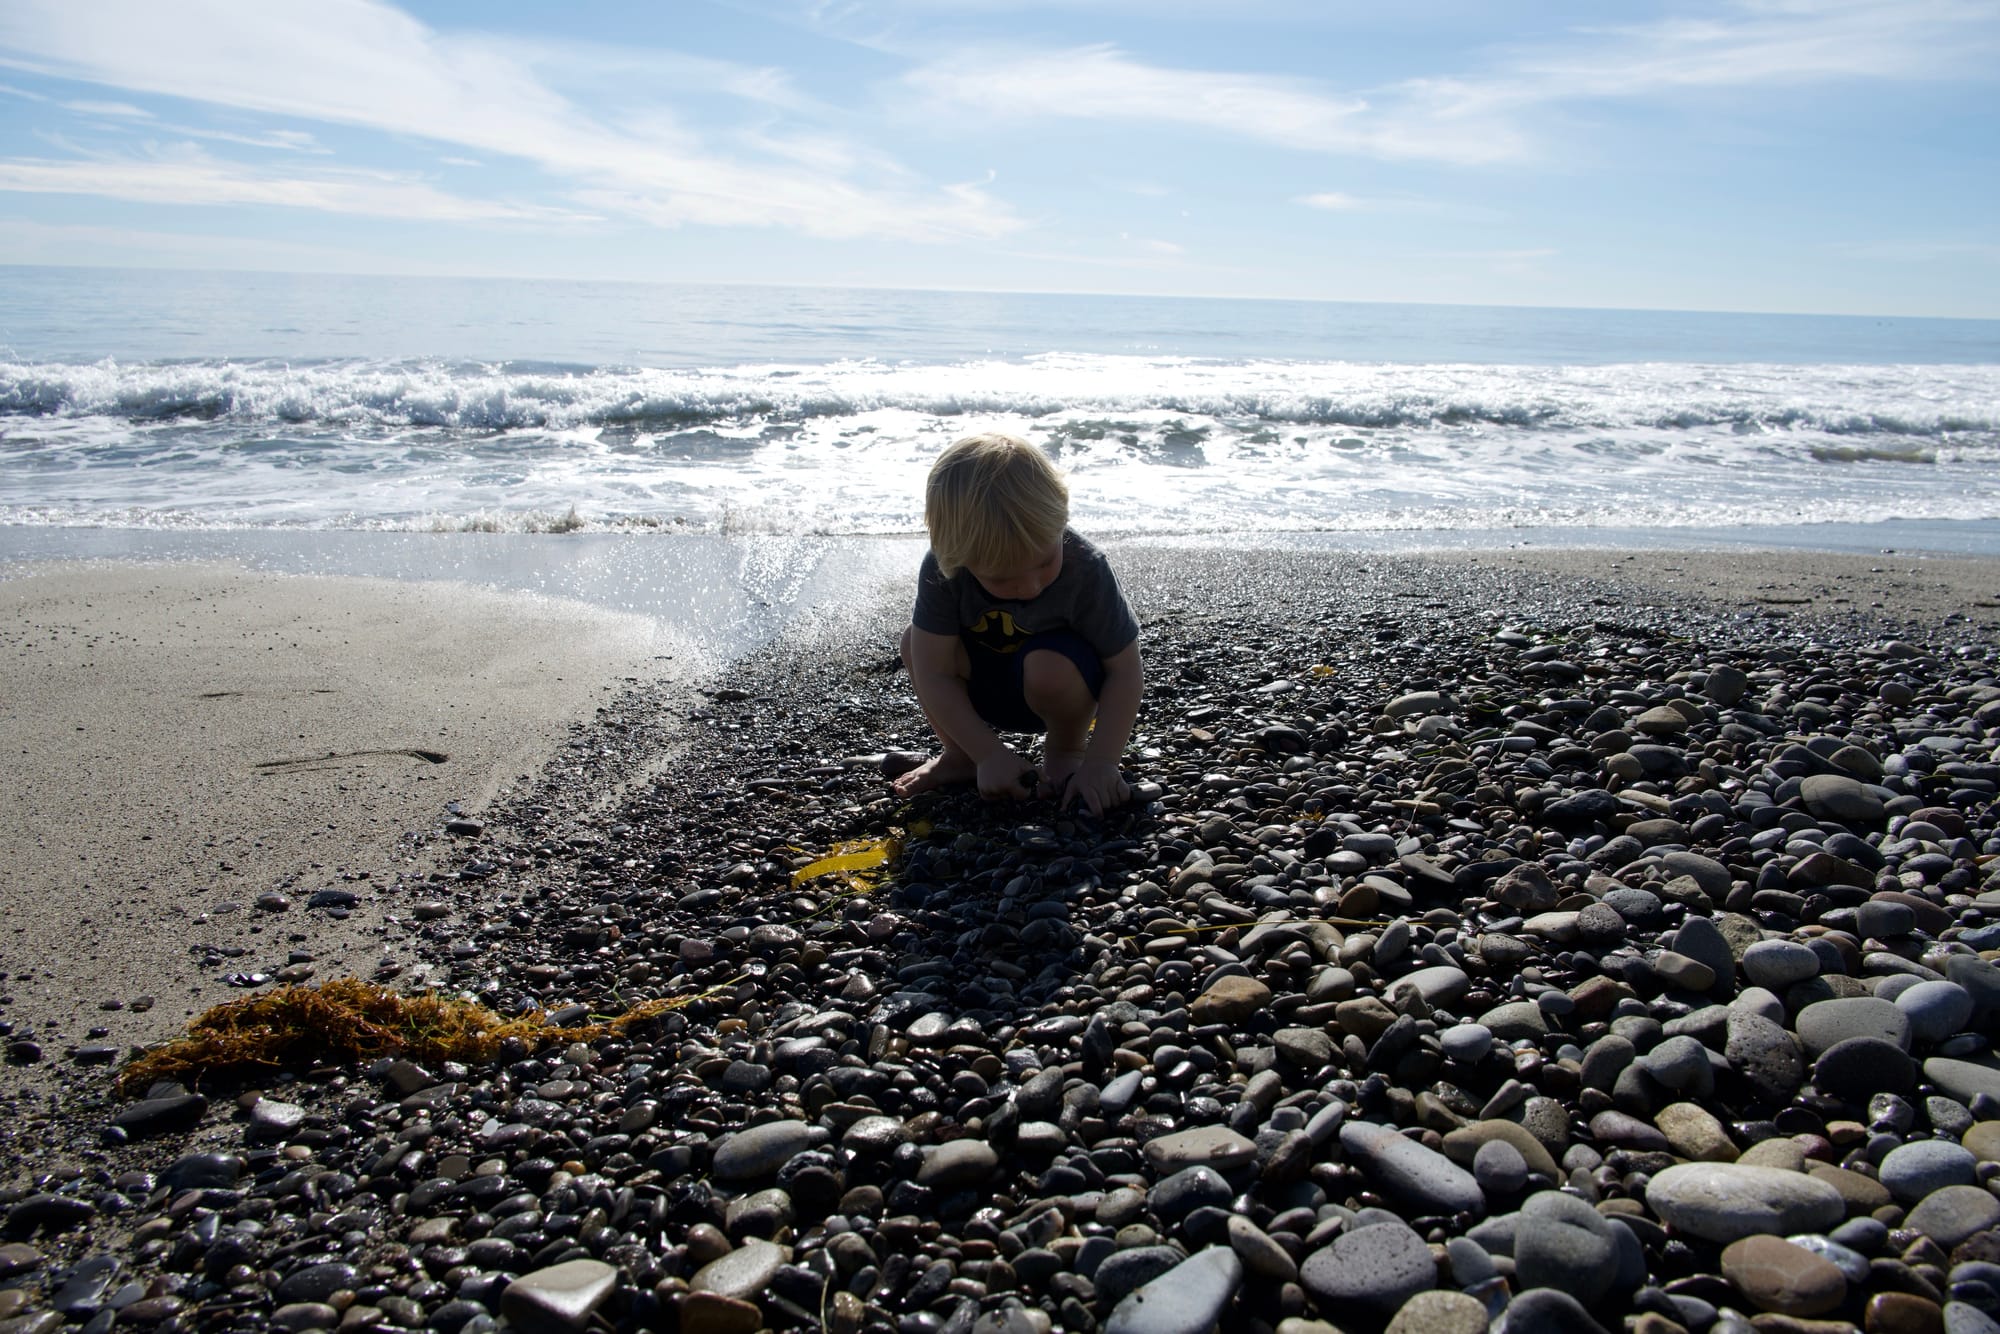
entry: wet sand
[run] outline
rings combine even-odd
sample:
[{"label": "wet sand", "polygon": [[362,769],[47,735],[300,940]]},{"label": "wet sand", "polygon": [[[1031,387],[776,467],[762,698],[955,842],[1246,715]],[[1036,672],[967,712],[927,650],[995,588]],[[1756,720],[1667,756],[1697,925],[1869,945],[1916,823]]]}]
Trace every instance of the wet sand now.
[{"label": "wet sand", "polygon": [[[422,884],[425,851],[457,813],[474,818],[514,781],[561,753],[567,730],[628,681],[692,670],[652,620],[560,601],[451,585],[259,574],[224,565],[144,565],[83,562],[13,568],[0,586],[0,895],[7,928],[0,935],[0,1017],[43,1047],[43,1063],[0,1071],[0,1093],[35,1087],[77,1043],[146,1044],[176,1034],[189,1016],[241,992],[221,979],[232,972],[272,971],[303,955],[316,976],[369,975],[402,953],[389,919],[406,913]],[[361,901],[345,919],[307,904],[324,889],[354,892]],[[275,893],[290,906],[257,906]]]}]

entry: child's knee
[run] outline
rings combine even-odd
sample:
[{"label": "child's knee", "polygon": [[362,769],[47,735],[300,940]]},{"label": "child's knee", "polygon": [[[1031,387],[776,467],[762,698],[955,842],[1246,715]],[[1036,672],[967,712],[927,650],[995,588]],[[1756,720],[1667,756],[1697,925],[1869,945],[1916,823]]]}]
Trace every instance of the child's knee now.
[{"label": "child's knee", "polygon": [[913,671],[911,656],[914,627],[904,627],[899,642],[899,656],[906,671]]},{"label": "child's knee", "polygon": [[1070,708],[1085,707],[1090,703],[1090,692],[1077,665],[1065,654],[1049,650],[1036,650],[1028,653],[1023,661],[1023,690],[1028,703],[1039,713],[1046,713],[1045,705]]}]

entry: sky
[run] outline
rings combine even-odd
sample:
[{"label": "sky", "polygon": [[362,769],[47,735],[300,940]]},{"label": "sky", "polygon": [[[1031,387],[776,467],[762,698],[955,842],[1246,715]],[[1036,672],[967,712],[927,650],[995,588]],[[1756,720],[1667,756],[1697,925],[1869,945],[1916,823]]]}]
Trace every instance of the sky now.
[{"label": "sky", "polygon": [[556,6],[521,0],[7,0],[0,8],[0,262],[14,263],[1868,314],[2000,317],[2000,5],[1990,0],[1593,0],[632,0]]}]

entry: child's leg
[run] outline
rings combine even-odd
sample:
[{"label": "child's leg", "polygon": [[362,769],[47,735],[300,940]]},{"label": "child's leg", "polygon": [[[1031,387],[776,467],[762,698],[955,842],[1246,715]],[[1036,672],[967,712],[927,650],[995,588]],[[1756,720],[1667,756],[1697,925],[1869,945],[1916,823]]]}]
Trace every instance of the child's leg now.
[{"label": "child's leg", "polygon": [[1062,652],[1044,649],[1027,652],[1023,664],[1023,693],[1028,706],[1048,726],[1041,775],[1044,787],[1058,789],[1081,765],[1098,702],[1075,661]]},{"label": "child's leg", "polygon": [[[891,789],[900,795],[911,795],[942,786],[973,781],[977,773],[977,765],[972,756],[957,745],[939,726],[919,697],[919,704],[942,745],[940,754],[895,779]],[[970,680],[970,662],[962,641],[957,648],[955,671],[960,678]],[[900,643],[900,652],[906,669],[910,668],[911,629],[905,628]]]}]

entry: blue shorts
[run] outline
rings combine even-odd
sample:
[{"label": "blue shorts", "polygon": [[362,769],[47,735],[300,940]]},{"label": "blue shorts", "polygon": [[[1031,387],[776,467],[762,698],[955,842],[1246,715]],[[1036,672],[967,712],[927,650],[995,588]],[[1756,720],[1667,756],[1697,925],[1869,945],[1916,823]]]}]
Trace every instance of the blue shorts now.
[{"label": "blue shorts", "polygon": [[1040,650],[1056,651],[1074,663],[1094,699],[1100,695],[1105,676],[1104,663],[1089,642],[1073,632],[1059,631],[1030,636],[1016,652],[1002,655],[963,639],[970,663],[969,698],[980,717],[996,731],[1045,732],[1047,724],[1025,702],[1023,672],[1027,653]]}]

